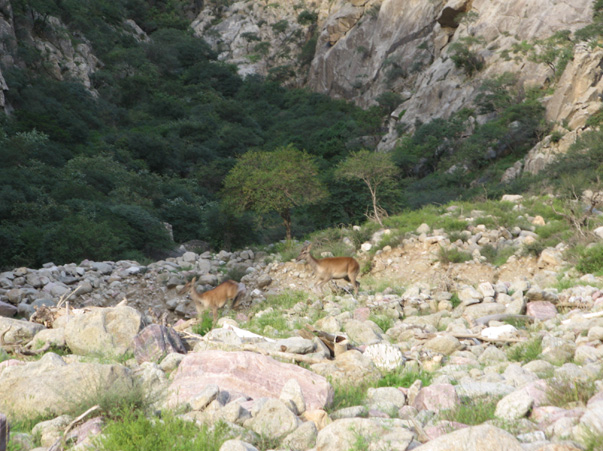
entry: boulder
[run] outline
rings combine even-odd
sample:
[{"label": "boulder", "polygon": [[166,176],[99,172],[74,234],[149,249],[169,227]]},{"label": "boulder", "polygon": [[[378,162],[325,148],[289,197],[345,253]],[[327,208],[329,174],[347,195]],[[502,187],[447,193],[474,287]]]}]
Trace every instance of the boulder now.
[{"label": "boulder", "polygon": [[137,335],[133,338],[132,345],[135,357],[138,363],[150,361],[155,362],[160,362],[168,353],[178,353],[185,354],[186,350],[179,335],[171,328],[162,325],[152,324],[145,328]]},{"label": "boulder", "polygon": [[23,344],[28,342],[40,331],[45,328],[41,324],[33,323],[26,321],[2,317],[0,317],[0,336],[2,339],[3,344]]},{"label": "boulder", "polygon": [[557,310],[554,304],[550,302],[546,301],[533,301],[527,303],[526,310],[526,314],[532,317],[541,321],[545,321],[549,319],[555,318],[557,314]]},{"label": "boulder", "polygon": [[350,350],[338,355],[335,360],[311,365],[311,370],[326,377],[330,377],[335,383],[356,384],[366,381],[375,381],[382,377],[380,372],[370,358],[355,350]]},{"label": "boulder", "polygon": [[494,426],[484,424],[472,427],[457,430],[451,433],[439,437],[421,446],[415,448],[415,451],[465,451],[469,450],[490,451],[522,451],[523,449],[517,439],[507,432]]},{"label": "boulder", "polygon": [[284,438],[282,445],[287,449],[297,451],[297,450],[301,451],[310,449],[315,446],[318,432],[316,425],[311,421],[306,421],[300,425],[297,429]]},{"label": "boulder", "polygon": [[378,343],[383,339],[382,335],[375,330],[375,324],[369,321],[348,320],[344,325],[344,329],[351,341],[357,344],[364,344],[368,345]]},{"label": "boulder", "polygon": [[424,348],[428,349],[435,352],[445,355],[449,355],[458,350],[463,347],[462,346],[459,340],[451,335],[446,334],[444,335],[440,335],[428,340],[424,345]]},{"label": "boulder", "polygon": [[318,433],[316,444],[316,451],[351,451],[360,438],[367,443],[371,443],[371,449],[383,449],[405,451],[415,435],[409,429],[407,423],[403,420],[372,418],[345,418],[333,422]]},{"label": "boulder", "polygon": [[524,417],[528,414],[534,404],[534,400],[523,391],[518,390],[502,398],[497,404],[495,412],[495,416],[506,421],[514,421]]},{"label": "boulder", "polygon": [[79,362],[68,364],[59,356],[53,353],[47,353],[39,361],[23,364],[0,367],[0,410],[24,416],[38,416],[50,414],[59,415],[72,409],[76,404],[88,399],[93,400],[100,395],[113,392],[116,396],[121,396],[132,391],[134,387],[133,379],[130,370],[120,365],[113,364],[83,363]]},{"label": "boulder", "polygon": [[429,386],[421,388],[419,392],[414,400],[413,405],[419,411],[423,410],[438,411],[444,409],[451,409],[457,406],[459,402],[459,398],[453,385],[449,384],[434,384]]},{"label": "boulder", "polygon": [[245,422],[245,427],[249,428],[261,436],[271,439],[275,439],[282,438],[297,429],[301,422],[295,414],[280,400],[271,398],[265,401],[254,417]]},{"label": "boulder", "polygon": [[190,353],[183,359],[173,377],[173,381],[169,389],[168,405],[173,407],[186,402],[199,395],[205,386],[209,384],[215,384],[223,391],[233,394],[243,394],[254,399],[265,397],[278,397],[288,380],[296,379],[300,386],[305,400],[306,406],[309,410],[322,408],[329,405],[333,398],[333,389],[325,378],[298,366],[277,361],[269,357],[257,354],[245,352],[229,352],[214,350]]},{"label": "boulder", "polygon": [[136,310],[127,306],[120,306],[111,308],[96,308],[78,315],[73,315],[65,325],[65,341],[73,353],[79,355],[95,354],[108,355],[123,355],[130,347],[133,339],[140,331],[142,324],[142,315]]},{"label": "boulder", "polygon": [[0,317],[12,317],[16,314],[18,309],[14,305],[1,301],[0,302]]}]

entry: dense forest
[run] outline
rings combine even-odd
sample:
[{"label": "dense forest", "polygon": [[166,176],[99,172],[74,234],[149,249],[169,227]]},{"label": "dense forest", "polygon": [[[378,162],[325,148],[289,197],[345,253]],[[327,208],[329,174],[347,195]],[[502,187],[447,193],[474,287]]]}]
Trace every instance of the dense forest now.
[{"label": "dense forest", "polygon": [[[239,76],[235,67],[218,61],[216,53],[189,30],[190,14],[184,1],[101,0],[12,0],[17,41],[11,47],[15,64],[1,68],[8,87],[7,100],[13,111],[0,116],[0,267],[35,266],[51,261],[58,264],[87,258],[96,260],[139,259],[159,254],[173,245],[164,224],[172,225],[174,242],[200,239],[218,249],[283,239],[285,231],[277,212],[254,212],[232,207],[232,200],[224,202],[224,179],[247,151],[273,152],[293,148],[309,154],[324,192],[315,202],[292,209],[293,235],[298,237],[318,228],[364,221],[372,200],[362,181],[337,177],[336,168],[348,155],[377,143],[389,110],[386,98],[368,110],[306,90],[282,88],[277,77]],[[501,173],[549,131],[539,99],[545,91],[522,92],[511,75],[506,74],[485,84],[475,110],[462,110],[449,119],[412,124],[415,132],[406,136],[391,155],[397,175],[381,187],[379,202],[389,212],[476,195],[497,196],[504,192],[520,190],[533,181],[524,180],[504,186],[499,183]],[[88,42],[103,65],[93,74],[91,90],[76,80],[56,81],[31,39],[58,32],[48,17],[58,17],[72,35]],[[138,41],[122,24],[125,19],[133,19],[150,38]],[[477,114],[490,116],[488,123],[476,122]]]}]

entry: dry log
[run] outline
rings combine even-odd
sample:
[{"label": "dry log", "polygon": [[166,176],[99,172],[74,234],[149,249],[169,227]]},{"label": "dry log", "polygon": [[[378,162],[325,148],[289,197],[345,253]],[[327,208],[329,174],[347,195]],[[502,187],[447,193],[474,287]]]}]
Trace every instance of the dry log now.
[{"label": "dry log", "polygon": [[477,325],[485,325],[492,321],[503,321],[512,319],[515,320],[520,320],[524,321],[533,322],[534,318],[526,315],[522,315],[512,314],[502,313],[504,314],[496,314],[490,315],[475,319],[474,322]]},{"label": "dry log", "polygon": [[515,343],[519,342],[523,342],[526,340],[521,339],[507,338],[509,339],[499,338],[498,339],[494,338],[485,337],[478,334],[451,334],[453,337],[461,339],[475,339],[483,341],[490,342],[496,344]]}]

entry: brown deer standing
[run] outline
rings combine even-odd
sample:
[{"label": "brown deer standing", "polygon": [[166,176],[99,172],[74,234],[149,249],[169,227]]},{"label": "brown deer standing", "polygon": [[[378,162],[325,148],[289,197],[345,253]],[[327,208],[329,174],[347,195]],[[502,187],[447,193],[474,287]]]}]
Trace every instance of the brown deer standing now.
[{"label": "brown deer standing", "polygon": [[358,295],[359,282],[356,281],[360,268],[359,264],[353,257],[334,257],[319,259],[314,258],[310,252],[312,244],[308,244],[302,248],[297,260],[304,260],[313,268],[314,274],[318,277],[319,281],[316,287],[321,290],[325,284],[333,279],[344,279],[350,281],[354,290],[354,294]]},{"label": "brown deer standing", "polygon": [[187,292],[193,301],[199,318],[201,318],[203,313],[206,309],[211,308],[213,316],[213,322],[217,322],[218,313],[218,309],[222,308],[231,298],[232,300],[232,308],[235,308],[242,295],[246,292],[246,288],[244,284],[236,282],[232,280],[227,280],[216,287],[201,294],[197,293],[195,288],[196,276],[179,291],[179,295]]}]

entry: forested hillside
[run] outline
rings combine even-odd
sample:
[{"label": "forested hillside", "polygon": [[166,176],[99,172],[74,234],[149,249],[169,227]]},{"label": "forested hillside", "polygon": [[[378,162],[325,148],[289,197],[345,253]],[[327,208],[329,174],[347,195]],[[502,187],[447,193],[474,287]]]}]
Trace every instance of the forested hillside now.
[{"label": "forested hillside", "polygon": [[[193,37],[178,3],[146,10],[142,1],[29,2],[12,2],[18,39],[13,55],[18,64],[2,69],[8,87],[7,99],[14,111],[1,117],[0,265],[38,265],[47,261],[66,262],[86,258],[96,259],[141,258],[145,252],[169,246],[162,222],[172,224],[175,242],[198,238],[220,246],[238,246],[260,238],[252,216],[234,215],[220,206],[219,195],[223,177],[233,165],[236,157],[253,148],[269,150],[290,144],[315,156],[332,196],[303,215],[305,229],[363,219],[362,190],[332,179],[330,167],[353,148],[353,138],[378,133],[382,112],[377,109],[364,111],[345,102],[300,90],[286,90],[273,82],[250,76],[242,81],[233,67],[219,62],[203,40]],[[44,61],[28,37],[59,32],[47,20],[50,14],[60,17],[70,32],[89,40],[103,66],[93,74],[90,91],[76,80],[57,81],[45,71]],[[151,36],[147,42],[137,40],[118,24],[131,17]],[[261,229],[270,229],[270,220]]]},{"label": "forested hillside", "polygon": [[[189,28],[200,7],[194,2],[125,0],[1,0],[0,86],[4,95],[4,114],[0,114],[0,267],[37,266],[49,261],[60,263],[89,259],[144,259],[173,247],[165,223],[171,225],[175,243],[199,238],[215,247],[228,248],[283,239],[287,223],[296,237],[320,228],[364,221],[376,202],[362,177],[342,177],[341,163],[359,149],[374,150],[386,131],[385,121],[401,99],[395,92],[380,96],[373,107],[364,110],[350,103],[300,89],[287,89],[278,84],[278,77],[252,75],[242,78],[234,65],[219,61],[216,52]],[[514,74],[508,73],[486,79],[472,109],[464,108],[447,118],[398,124],[401,139],[389,155],[396,169],[379,188],[379,211],[384,213],[462,198],[499,196],[504,192],[548,189],[562,178],[543,174],[502,184],[502,173],[551,132],[553,124],[547,122],[542,99],[550,93],[547,86],[524,89]],[[224,180],[241,156],[249,152],[283,152],[289,149],[303,152],[320,189],[310,202],[289,197],[292,209],[280,210],[272,204],[252,207],[243,191],[224,191]],[[592,157],[573,159],[575,179],[586,186],[600,174],[601,135],[592,132],[589,145],[578,143]],[[473,54],[458,54],[460,68],[466,67]],[[272,180],[258,178],[254,185],[271,186]],[[598,126],[600,114],[590,119],[589,126]],[[70,52],[75,56],[68,61],[59,58]],[[560,140],[559,130],[547,139]],[[562,174],[567,163],[560,163],[558,173]],[[278,176],[286,188],[289,178]]]}]

